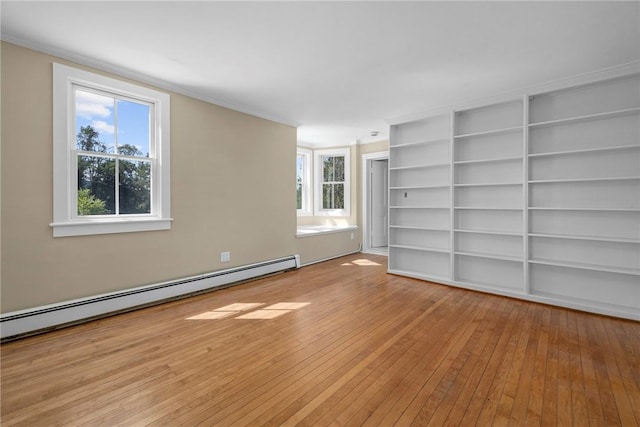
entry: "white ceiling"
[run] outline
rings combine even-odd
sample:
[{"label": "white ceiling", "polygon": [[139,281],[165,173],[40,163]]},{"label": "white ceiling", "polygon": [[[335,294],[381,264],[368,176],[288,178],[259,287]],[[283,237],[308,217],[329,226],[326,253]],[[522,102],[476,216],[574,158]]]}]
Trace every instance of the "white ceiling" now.
[{"label": "white ceiling", "polygon": [[[640,2],[301,2],[179,2],[157,1],[129,2],[17,2],[1,1],[1,33],[4,40],[28,46],[129,76],[133,76],[239,110],[298,126],[299,142],[317,145],[339,145],[387,138],[388,126],[384,120],[427,111],[465,100],[480,98],[640,59]],[[374,129],[382,133],[375,139],[369,135]]]}]

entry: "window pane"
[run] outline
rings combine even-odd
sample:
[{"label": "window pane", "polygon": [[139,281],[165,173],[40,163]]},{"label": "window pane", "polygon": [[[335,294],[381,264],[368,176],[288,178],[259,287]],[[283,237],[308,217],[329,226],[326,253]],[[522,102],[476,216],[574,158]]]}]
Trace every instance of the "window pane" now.
[{"label": "window pane", "polygon": [[297,182],[302,182],[304,174],[304,156],[302,155],[297,155],[296,166]]},{"label": "window pane", "polygon": [[118,152],[125,155],[149,157],[150,123],[150,109],[149,105],[129,101],[117,100],[117,114],[118,118],[117,127],[117,136]]},{"label": "window pane", "polygon": [[344,209],[344,185],[342,184],[333,184],[334,198],[334,204],[333,209]]},{"label": "window pane", "polygon": [[115,160],[101,157],[80,155],[78,158],[78,215],[103,215],[115,213]]},{"label": "window pane", "polygon": [[87,151],[93,151],[107,153],[114,153],[114,98],[85,91],[76,88],[75,110],[76,142],[77,149]]},{"label": "window pane", "polygon": [[296,163],[296,178],[297,200],[297,209],[299,210],[303,208],[303,194],[304,172],[304,166],[305,156],[298,153]]},{"label": "window pane", "polygon": [[323,190],[323,202],[322,209],[344,209],[344,184],[323,184],[322,188]]},{"label": "window pane", "polygon": [[333,181],[339,182],[343,182],[345,181],[344,172],[345,160],[344,156],[336,156],[338,157],[334,157],[334,177]]},{"label": "window pane", "polygon": [[323,174],[323,182],[344,182],[345,178],[344,176],[345,160],[345,156],[322,156]]},{"label": "window pane", "polygon": [[151,167],[150,162],[144,161],[135,161],[119,160],[119,204],[120,214],[148,214],[152,211],[150,209],[151,183]]},{"label": "window pane", "polygon": [[330,156],[322,156],[323,172],[323,182],[330,182],[334,181],[334,157]]},{"label": "window pane", "polygon": [[322,203],[322,209],[333,209],[333,185],[331,184],[323,184],[322,187],[323,198]]}]

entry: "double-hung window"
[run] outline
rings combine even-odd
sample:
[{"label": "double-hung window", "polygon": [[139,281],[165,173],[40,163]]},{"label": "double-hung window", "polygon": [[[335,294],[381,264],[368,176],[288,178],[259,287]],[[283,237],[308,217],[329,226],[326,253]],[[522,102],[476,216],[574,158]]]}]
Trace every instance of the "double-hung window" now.
[{"label": "double-hung window", "polygon": [[54,63],[54,220],[52,225],[55,237],[64,236],[158,230],[170,228],[169,137],[169,95],[150,89]]},{"label": "double-hung window", "polygon": [[296,182],[297,204],[297,212],[298,216],[303,216],[312,215],[311,202],[312,197],[311,182],[311,174],[312,154],[311,150],[305,149],[299,147],[297,151],[296,166]]},{"label": "double-hung window", "polygon": [[344,149],[320,150],[315,151],[316,165],[316,215],[350,216],[350,163],[349,148]]}]

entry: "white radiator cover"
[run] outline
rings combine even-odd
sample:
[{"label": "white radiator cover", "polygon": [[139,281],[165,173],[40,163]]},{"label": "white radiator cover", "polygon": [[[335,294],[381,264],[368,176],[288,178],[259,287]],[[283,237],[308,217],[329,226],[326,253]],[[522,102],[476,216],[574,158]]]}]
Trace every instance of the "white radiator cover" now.
[{"label": "white radiator cover", "polygon": [[16,338],[96,318],[134,309],[141,306],[146,306],[204,291],[225,287],[265,275],[300,267],[299,254],[291,256],[175,280],[109,293],[1,314],[0,319],[0,339],[5,340]]}]

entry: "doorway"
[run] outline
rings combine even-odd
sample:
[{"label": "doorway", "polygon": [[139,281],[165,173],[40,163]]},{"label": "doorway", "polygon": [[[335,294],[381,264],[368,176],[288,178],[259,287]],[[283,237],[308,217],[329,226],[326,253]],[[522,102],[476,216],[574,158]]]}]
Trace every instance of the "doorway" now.
[{"label": "doorway", "polygon": [[363,155],[363,178],[362,182],[363,204],[363,244],[362,251],[368,253],[388,255],[388,152],[383,152],[371,153]]}]

